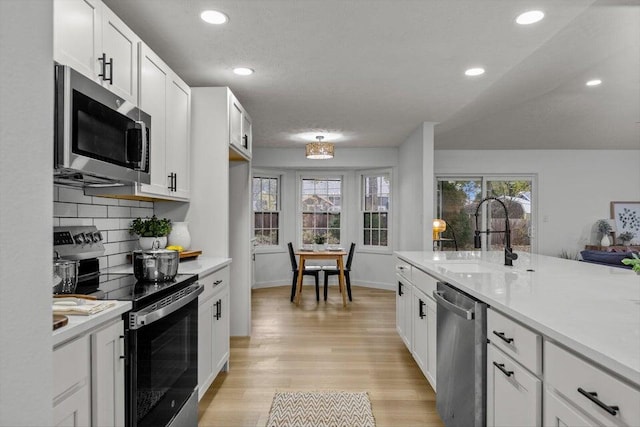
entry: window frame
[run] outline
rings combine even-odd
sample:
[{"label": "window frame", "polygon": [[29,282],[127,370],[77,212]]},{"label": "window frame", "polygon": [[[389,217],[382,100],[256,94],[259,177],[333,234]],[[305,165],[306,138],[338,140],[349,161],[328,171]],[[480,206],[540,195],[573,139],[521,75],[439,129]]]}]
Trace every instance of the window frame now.
[{"label": "window frame", "polygon": [[[358,218],[357,222],[358,226],[358,251],[365,253],[388,254],[393,253],[393,223],[394,199],[393,195],[394,191],[394,182],[393,169],[389,168],[376,168],[378,169],[362,170],[357,173],[358,185]],[[385,174],[388,178],[389,182],[389,208],[387,212],[387,246],[364,245],[364,212],[370,212],[364,210],[364,201],[365,196],[364,181],[365,177],[380,176],[384,176]]]},{"label": "window frame", "polygon": [[303,226],[302,213],[302,183],[304,179],[327,180],[340,179],[340,195],[341,199],[340,220],[340,244],[343,248],[346,243],[344,240],[347,228],[345,223],[347,219],[347,209],[345,205],[345,187],[346,177],[343,171],[338,172],[334,171],[314,171],[310,174],[309,171],[296,171],[296,229],[295,233],[296,237],[297,247],[302,247]]},{"label": "window frame", "polygon": [[[285,247],[283,240],[284,227],[283,226],[284,213],[283,208],[284,201],[283,186],[283,174],[272,171],[264,171],[257,169],[252,170],[251,178],[252,196],[251,200],[252,208],[252,215],[251,232],[252,240],[255,245],[254,248],[257,253],[263,253],[280,252],[284,251]],[[253,208],[253,179],[258,178],[277,179],[278,202],[276,211],[255,211]],[[265,245],[255,244],[256,241],[255,230],[255,212],[267,212],[278,213],[278,245]]]},{"label": "window frame", "polygon": [[[522,172],[517,173],[443,173],[434,175],[434,191],[433,218],[438,218],[440,214],[437,210],[438,206],[438,187],[439,181],[445,180],[466,179],[479,179],[481,182],[481,194],[483,198],[486,196],[488,189],[487,181],[531,180],[531,201],[530,250],[531,254],[538,253],[539,239],[538,235],[539,211],[538,182],[538,173]],[[487,213],[487,202],[481,207],[482,219],[481,229],[486,229]],[[482,234],[482,251],[487,250],[487,238],[486,234]]]}]

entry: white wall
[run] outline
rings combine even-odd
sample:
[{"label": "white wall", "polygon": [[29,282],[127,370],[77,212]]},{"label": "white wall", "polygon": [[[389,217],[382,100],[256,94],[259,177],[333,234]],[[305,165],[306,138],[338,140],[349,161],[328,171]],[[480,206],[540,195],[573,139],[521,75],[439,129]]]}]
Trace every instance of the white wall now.
[{"label": "white wall", "polygon": [[52,255],[53,157],[53,89],[52,2],[37,0],[1,0],[0,6],[0,131],[0,310],[0,426],[46,426],[52,424],[52,380],[51,295],[44,285],[51,282]]},{"label": "white wall", "polygon": [[434,144],[433,128],[434,124],[425,122],[419,126],[399,148],[399,171],[398,175],[399,187],[398,197],[399,201],[398,216],[399,214],[398,244],[397,249],[405,251],[416,250],[432,250],[432,239],[431,226],[433,218],[434,206],[433,148]]},{"label": "white wall", "polygon": [[435,174],[468,174],[472,173],[493,174],[538,174],[538,252],[545,255],[558,256],[563,249],[577,254],[587,244],[596,242],[591,230],[596,220],[610,217],[610,201],[640,201],[640,150],[436,150],[435,155]]},{"label": "white wall", "polygon": [[[393,281],[393,258],[391,249],[385,253],[365,252],[358,243],[361,238],[359,232],[359,171],[377,168],[388,168],[392,170],[392,205],[398,187],[396,181],[397,169],[397,147],[385,148],[347,149],[336,147],[335,159],[330,160],[316,161],[306,159],[304,149],[266,148],[254,149],[252,162],[254,170],[267,171],[282,173],[281,218],[281,248],[267,250],[257,249],[255,265],[255,287],[290,285],[292,279],[291,266],[286,245],[290,240],[296,249],[300,243],[296,232],[297,196],[297,183],[299,174],[327,173],[343,175],[343,229],[342,240],[346,249],[350,242],[357,242],[356,254],[353,261],[352,284],[391,289]],[[396,207],[392,206],[392,230],[397,228]],[[313,277],[304,277],[304,285],[313,284]],[[331,277],[330,284],[335,284],[335,277]],[[391,243],[396,247],[393,234]]]}]

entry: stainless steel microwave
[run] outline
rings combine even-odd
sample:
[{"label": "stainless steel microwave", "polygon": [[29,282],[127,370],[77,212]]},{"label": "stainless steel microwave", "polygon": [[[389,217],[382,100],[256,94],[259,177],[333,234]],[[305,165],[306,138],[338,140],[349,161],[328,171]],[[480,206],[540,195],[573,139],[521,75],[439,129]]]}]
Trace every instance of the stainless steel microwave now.
[{"label": "stainless steel microwave", "polygon": [[130,185],[135,182],[146,184],[150,183],[150,133],[151,117],[128,102],[68,66],[55,65],[54,172],[54,183],[81,186],[97,186]]}]

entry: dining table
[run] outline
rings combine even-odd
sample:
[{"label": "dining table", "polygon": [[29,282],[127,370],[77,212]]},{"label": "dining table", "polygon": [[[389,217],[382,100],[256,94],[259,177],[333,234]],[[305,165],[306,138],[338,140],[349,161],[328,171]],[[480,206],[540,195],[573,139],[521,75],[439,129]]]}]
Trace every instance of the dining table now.
[{"label": "dining table", "polygon": [[315,251],[303,249],[296,252],[299,258],[298,267],[298,274],[296,290],[296,305],[300,304],[302,288],[303,274],[305,264],[307,260],[316,260],[320,259],[325,260],[335,260],[339,273],[339,278],[338,282],[340,291],[342,296],[343,307],[347,306],[345,283],[343,257],[348,254],[344,249],[341,248],[337,249],[328,249]]}]

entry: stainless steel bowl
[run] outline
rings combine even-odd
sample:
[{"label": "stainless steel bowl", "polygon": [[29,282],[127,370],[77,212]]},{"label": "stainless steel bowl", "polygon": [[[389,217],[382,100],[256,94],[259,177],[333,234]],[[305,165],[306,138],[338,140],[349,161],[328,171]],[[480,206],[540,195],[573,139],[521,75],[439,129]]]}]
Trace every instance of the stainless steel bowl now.
[{"label": "stainless steel bowl", "polygon": [[132,255],[133,261],[133,268],[136,279],[143,281],[160,282],[173,280],[177,274],[179,262],[179,254],[177,251],[162,249],[154,249],[150,250],[134,250]]}]

